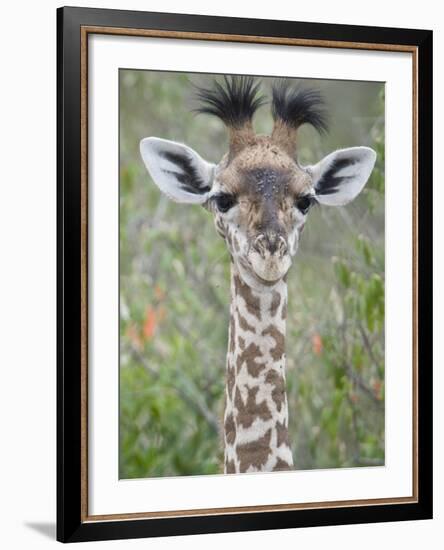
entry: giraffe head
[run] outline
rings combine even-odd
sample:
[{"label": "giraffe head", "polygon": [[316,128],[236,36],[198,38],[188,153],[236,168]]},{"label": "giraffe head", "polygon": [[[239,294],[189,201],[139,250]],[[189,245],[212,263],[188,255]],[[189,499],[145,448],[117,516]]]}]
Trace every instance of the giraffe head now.
[{"label": "giraffe head", "polygon": [[317,90],[293,87],[286,81],[276,81],[272,91],[272,109],[274,127],[270,136],[255,134],[252,124],[253,113],[266,101],[259,94],[259,83],[250,77],[226,77],[222,83],[215,82],[212,89],[199,89],[198,96],[202,104],[198,111],[216,116],[225,123],[229,134],[229,149],[217,165],[207,162],[194,150],[183,144],[154,137],[143,138],[140,145],[142,158],[155,183],[168,197],[177,202],[202,205],[213,213],[217,231],[225,240],[234,264],[245,283],[254,287],[272,287],[287,274],[298,248],[299,240],[311,206],[316,203],[336,206],[347,204],[360,193],[368,179],[375,163],[376,153],[368,147],[354,147],[335,151],[313,166],[300,166],[297,156],[297,133],[300,126],[307,123],[322,131],[326,130],[326,117],[322,97]]}]

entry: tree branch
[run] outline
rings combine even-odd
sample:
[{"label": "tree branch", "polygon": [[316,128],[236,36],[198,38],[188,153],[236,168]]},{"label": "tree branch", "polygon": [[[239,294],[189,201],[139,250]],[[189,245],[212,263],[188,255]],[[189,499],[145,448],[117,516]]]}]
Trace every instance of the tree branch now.
[{"label": "tree branch", "polygon": [[343,362],[343,367],[347,374],[352,380],[374,403],[376,405],[381,408],[382,402],[375,396],[373,391],[369,388],[358,374],[354,371],[351,366]]}]

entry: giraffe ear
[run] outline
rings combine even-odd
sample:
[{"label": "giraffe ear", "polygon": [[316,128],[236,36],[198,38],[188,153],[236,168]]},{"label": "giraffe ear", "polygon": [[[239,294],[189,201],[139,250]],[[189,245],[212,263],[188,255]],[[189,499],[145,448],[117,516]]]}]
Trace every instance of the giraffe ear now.
[{"label": "giraffe ear", "polygon": [[143,161],[154,182],[170,199],[180,203],[201,204],[205,203],[207,199],[212,186],[215,166],[201,158],[193,149],[183,144],[154,137],[143,138],[140,144],[140,150]]},{"label": "giraffe ear", "polygon": [[350,202],[361,192],[372,172],[376,159],[376,153],[373,149],[366,147],[354,147],[352,148],[338,150],[325,157],[317,164],[306,168],[313,179],[313,184],[316,197],[319,203],[324,204],[337,206],[344,205]]}]

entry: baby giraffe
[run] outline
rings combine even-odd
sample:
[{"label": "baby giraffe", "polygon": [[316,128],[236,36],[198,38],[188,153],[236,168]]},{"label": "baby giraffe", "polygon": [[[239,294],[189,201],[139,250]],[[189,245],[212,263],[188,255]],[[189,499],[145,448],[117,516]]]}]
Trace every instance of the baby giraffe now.
[{"label": "baby giraffe", "polygon": [[272,89],[272,110],[274,125],[271,135],[256,135],[251,124],[254,113],[265,102],[259,91],[259,83],[250,77],[225,77],[222,82],[215,81],[211,89],[199,89],[200,112],[216,116],[227,126],[229,137],[229,149],[217,165],[208,162],[192,149],[183,144],[154,137],[143,138],[140,145],[142,158],[154,182],[168,197],[177,202],[202,205],[213,214],[217,232],[225,240],[231,259],[231,303],[227,358],[224,421],[224,473],[288,470],[294,467],[288,432],[288,408],[285,379],[285,342],[287,307],[287,275],[311,206],[316,203],[335,206],[347,204],[359,194],[371,174],[377,154],[368,147],[355,147],[335,151],[313,166],[302,166],[297,159],[297,135],[299,127],[307,123],[322,131],[327,130],[324,104],[318,91],[294,86],[288,81],[276,81]]}]

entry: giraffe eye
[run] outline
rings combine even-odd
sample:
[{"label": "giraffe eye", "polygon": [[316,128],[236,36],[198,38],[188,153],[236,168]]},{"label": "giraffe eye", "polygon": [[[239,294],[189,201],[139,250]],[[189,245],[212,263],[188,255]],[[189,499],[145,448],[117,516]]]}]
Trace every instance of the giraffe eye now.
[{"label": "giraffe eye", "polygon": [[309,195],[305,195],[298,198],[295,203],[296,207],[299,209],[302,214],[306,214],[308,211],[313,202],[313,198]]},{"label": "giraffe eye", "polygon": [[220,194],[215,196],[215,200],[218,210],[223,213],[227,212],[227,211],[235,205],[236,201],[234,196],[226,193],[222,193]]}]

